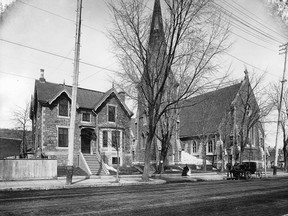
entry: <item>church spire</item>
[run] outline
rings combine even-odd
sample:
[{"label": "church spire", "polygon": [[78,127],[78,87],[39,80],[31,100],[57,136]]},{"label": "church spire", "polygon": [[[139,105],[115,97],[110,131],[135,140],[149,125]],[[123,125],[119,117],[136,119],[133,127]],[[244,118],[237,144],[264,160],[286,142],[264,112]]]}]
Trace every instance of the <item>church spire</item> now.
[{"label": "church spire", "polygon": [[149,48],[152,48],[159,47],[160,44],[165,43],[164,29],[163,24],[162,15],[161,11],[160,0],[155,0],[152,17],[151,27],[150,31],[149,44]]}]

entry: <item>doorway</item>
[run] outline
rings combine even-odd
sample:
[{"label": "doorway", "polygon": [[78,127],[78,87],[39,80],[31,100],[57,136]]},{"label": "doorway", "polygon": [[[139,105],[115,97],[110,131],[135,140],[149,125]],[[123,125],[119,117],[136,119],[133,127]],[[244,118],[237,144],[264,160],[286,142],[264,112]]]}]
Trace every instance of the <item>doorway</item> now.
[{"label": "doorway", "polygon": [[91,152],[91,145],[93,140],[96,140],[96,136],[94,131],[93,129],[85,128],[81,130],[81,152],[85,154],[90,154]]}]

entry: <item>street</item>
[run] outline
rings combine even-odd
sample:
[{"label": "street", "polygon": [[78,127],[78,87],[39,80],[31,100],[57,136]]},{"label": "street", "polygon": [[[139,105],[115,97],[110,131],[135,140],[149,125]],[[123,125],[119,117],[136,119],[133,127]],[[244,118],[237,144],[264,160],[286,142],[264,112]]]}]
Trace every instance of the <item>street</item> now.
[{"label": "street", "polygon": [[43,191],[22,191],[0,192],[0,211],[1,215],[222,215],[269,215],[278,216],[288,214],[288,177],[283,178],[255,179],[247,181],[243,180],[235,181],[222,181],[171,183],[160,185],[146,185],[136,186],[85,188]]}]

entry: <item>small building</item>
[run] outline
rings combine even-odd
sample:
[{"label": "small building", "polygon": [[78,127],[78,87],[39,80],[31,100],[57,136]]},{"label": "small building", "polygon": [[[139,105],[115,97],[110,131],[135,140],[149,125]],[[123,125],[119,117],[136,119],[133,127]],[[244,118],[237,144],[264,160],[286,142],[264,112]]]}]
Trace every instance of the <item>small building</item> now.
[{"label": "small building", "polygon": [[20,156],[20,149],[22,141],[21,139],[13,138],[0,137],[0,159],[3,159],[7,158],[12,157],[16,158]]},{"label": "small building", "polygon": [[[74,166],[79,166],[90,174],[104,174],[105,168],[104,163],[111,166],[116,165],[118,160],[121,165],[130,164],[131,160],[130,139],[130,121],[133,114],[125,104],[125,93],[116,91],[114,87],[106,92],[101,92],[82,88],[78,88],[77,97],[77,107],[75,127],[74,146]],[[58,166],[63,166],[67,165],[68,153],[68,134],[70,122],[70,115],[72,87],[64,84],[59,84],[47,82],[44,77],[44,70],[41,70],[41,75],[40,79],[35,81],[35,88],[31,103],[30,117],[32,121],[32,133],[35,149],[41,148],[44,155],[52,159],[57,159]],[[117,158],[117,154],[116,147],[119,146],[119,158]]]}]

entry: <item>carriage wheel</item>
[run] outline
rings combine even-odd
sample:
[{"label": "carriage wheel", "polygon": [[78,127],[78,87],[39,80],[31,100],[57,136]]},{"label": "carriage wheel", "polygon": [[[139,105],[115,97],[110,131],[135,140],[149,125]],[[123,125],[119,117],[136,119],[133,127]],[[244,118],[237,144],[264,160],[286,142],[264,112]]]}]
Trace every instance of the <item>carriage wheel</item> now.
[{"label": "carriage wheel", "polygon": [[246,179],[251,179],[251,172],[250,171],[246,171],[245,174]]},{"label": "carriage wheel", "polygon": [[257,177],[262,178],[262,172],[261,171],[257,171],[256,174]]}]

